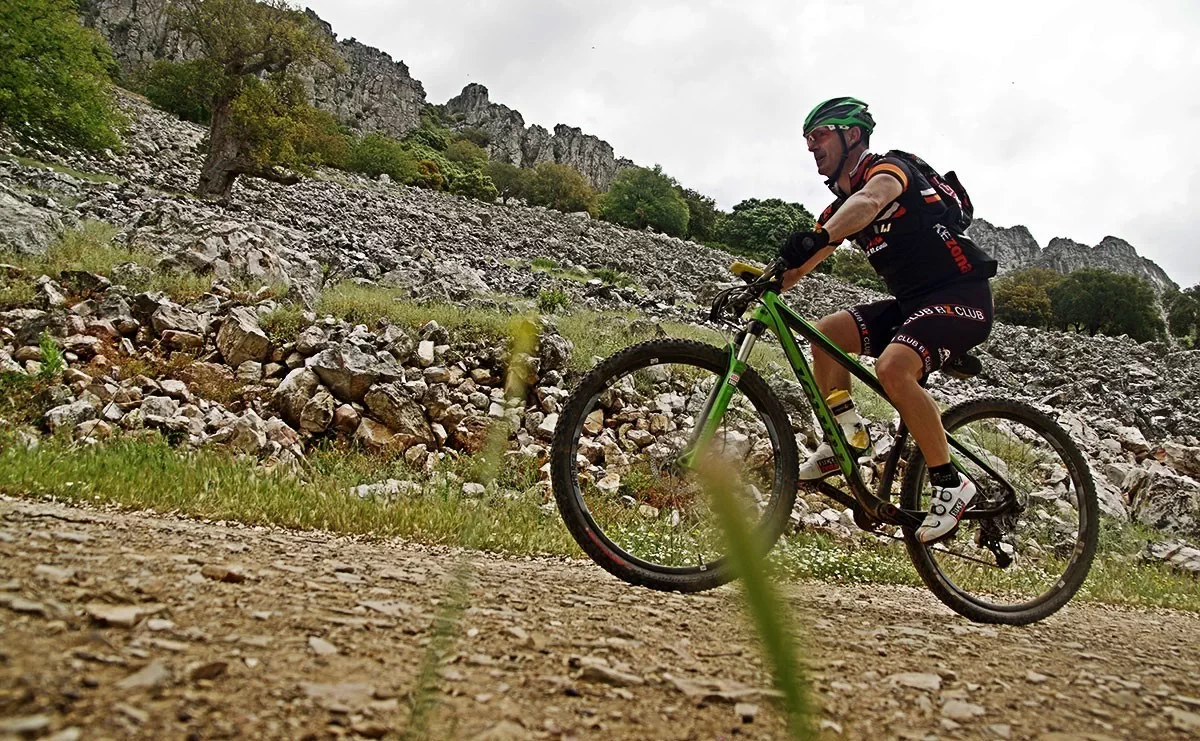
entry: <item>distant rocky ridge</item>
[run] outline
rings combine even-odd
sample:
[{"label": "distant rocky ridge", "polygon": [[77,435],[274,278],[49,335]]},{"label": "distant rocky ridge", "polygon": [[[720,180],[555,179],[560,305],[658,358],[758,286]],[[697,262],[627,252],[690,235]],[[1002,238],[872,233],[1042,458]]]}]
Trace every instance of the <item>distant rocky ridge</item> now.
[{"label": "distant rocky ridge", "polygon": [[1065,274],[1084,268],[1101,268],[1144,278],[1159,293],[1178,286],[1163,269],[1150,259],[1139,256],[1135,248],[1125,241],[1113,236],[1106,237],[1096,246],[1090,247],[1066,238],[1055,237],[1043,251],[1026,227],[1020,225],[1008,228],[995,226],[985,220],[976,218],[967,233],[986,252],[998,261],[1000,274],[1033,267],[1045,268]]},{"label": "distant rocky ridge", "polygon": [[[330,36],[348,71],[332,75],[316,69],[303,73],[315,105],[336,115],[342,122],[364,132],[379,132],[399,139],[419,127],[426,96],[422,83],[412,77],[407,66],[386,53],[351,38],[339,41],[331,26],[310,10],[306,11]],[[460,125],[483,128],[493,140],[488,153],[502,160],[528,167],[547,161],[567,164],[581,172],[596,189],[606,190],[620,167],[633,165],[627,160],[617,160],[609,143],[562,123],[555,126],[553,134],[537,124],[526,129],[521,113],[489,101],[486,87],[472,83],[446,105],[464,118]],[[97,29],[108,41],[121,68],[128,72],[157,59],[182,60],[195,54],[169,27],[166,0],[88,0],[82,12],[84,23]]]},{"label": "distant rocky ridge", "polygon": [[580,129],[560,124],[556,126],[553,135],[537,124],[526,127],[522,115],[504,105],[490,102],[487,87],[472,82],[446,104],[446,111],[456,117],[458,126],[480,128],[490,137],[487,148],[490,158],[525,167],[533,167],[542,162],[560,162],[570,164],[584,174],[595,188],[605,191],[621,167],[634,165],[629,160],[615,158],[612,147],[606,142],[592,135],[583,134]]}]

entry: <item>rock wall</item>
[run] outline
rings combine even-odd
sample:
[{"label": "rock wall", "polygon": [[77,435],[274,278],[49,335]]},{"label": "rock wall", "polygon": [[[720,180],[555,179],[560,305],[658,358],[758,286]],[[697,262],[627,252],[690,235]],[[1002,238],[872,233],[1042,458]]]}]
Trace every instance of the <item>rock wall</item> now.
[{"label": "rock wall", "polygon": [[456,120],[456,126],[479,128],[488,134],[490,142],[487,148],[492,158],[525,167],[533,167],[542,162],[550,161],[569,165],[584,174],[597,190],[606,190],[621,166],[615,156],[612,146],[595,136],[583,133],[579,128],[561,124],[555,125],[553,136],[543,127],[536,125],[527,127],[520,113],[501,104],[490,102],[488,88],[476,82],[464,87],[461,93],[447,102],[446,109]]},{"label": "rock wall", "polygon": [[1019,225],[1007,228],[995,226],[977,217],[967,233],[983,249],[998,261],[1001,274],[1032,267],[1046,268],[1065,274],[1084,268],[1099,268],[1138,276],[1148,281],[1157,293],[1161,293],[1169,288],[1178,288],[1177,284],[1152,260],[1139,256],[1135,248],[1124,240],[1111,236],[1106,237],[1097,245],[1092,247],[1061,237],[1053,238],[1043,251],[1027,228]]}]

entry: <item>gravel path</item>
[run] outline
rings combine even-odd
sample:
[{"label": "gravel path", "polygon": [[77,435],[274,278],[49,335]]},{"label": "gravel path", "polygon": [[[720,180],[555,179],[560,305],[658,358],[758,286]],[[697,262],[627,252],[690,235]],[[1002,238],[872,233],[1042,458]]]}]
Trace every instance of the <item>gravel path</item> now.
[{"label": "gravel path", "polygon": [[[329,535],[0,498],[0,739],[402,738],[415,707],[429,700],[429,734],[436,738],[781,738],[785,731],[733,588],[697,596],[666,595],[624,586],[585,561],[501,558],[489,554]],[[1200,736],[1200,615],[1074,604],[1041,625],[1017,629],[976,626],[956,617],[920,589],[799,584],[785,588],[804,632],[819,722],[825,738],[1180,739]],[[423,665],[428,667],[434,690],[416,693]]]}]

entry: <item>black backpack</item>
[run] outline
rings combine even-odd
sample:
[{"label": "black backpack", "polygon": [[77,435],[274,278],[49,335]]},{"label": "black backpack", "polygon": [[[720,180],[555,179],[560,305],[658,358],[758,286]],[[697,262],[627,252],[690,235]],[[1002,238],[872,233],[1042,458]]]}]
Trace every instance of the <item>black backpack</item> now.
[{"label": "black backpack", "polygon": [[974,209],[970,197],[954,171],[948,171],[942,176],[918,156],[899,150],[891,150],[886,155],[897,157],[912,165],[929,183],[931,187],[938,191],[946,208],[946,213],[937,219],[953,231],[963,233],[972,222]]}]

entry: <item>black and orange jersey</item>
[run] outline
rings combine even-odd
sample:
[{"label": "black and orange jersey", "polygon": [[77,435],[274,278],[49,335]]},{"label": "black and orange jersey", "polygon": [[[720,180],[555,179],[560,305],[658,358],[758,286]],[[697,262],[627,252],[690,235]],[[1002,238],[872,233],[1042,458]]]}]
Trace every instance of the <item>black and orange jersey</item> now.
[{"label": "black and orange jersey", "polygon": [[[886,155],[867,154],[852,174],[850,195],[859,191],[873,177],[892,177],[902,186],[901,194],[883,209],[872,224],[850,238],[866,255],[895,298],[906,300],[956,282],[994,277],[997,264],[968,238],[947,228],[940,220],[948,211],[938,192],[916,168],[899,156],[890,153]],[[825,209],[817,223],[824,225],[846,200],[847,196],[839,199]]]}]

